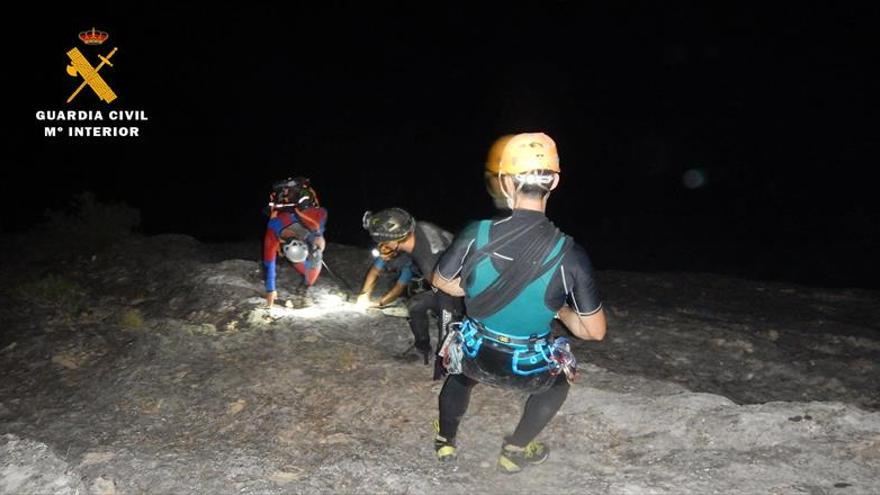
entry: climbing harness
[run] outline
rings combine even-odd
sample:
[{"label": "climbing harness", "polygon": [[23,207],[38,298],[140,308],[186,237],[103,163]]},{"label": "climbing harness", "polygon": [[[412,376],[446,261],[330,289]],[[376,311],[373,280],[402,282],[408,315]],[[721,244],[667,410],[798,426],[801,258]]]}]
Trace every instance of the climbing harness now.
[{"label": "climbing harness", "polygon": [[476,358],[481,348],[485,343],[503,352],[512,354],[510,361],[511,371],[514,375],[527,376],[550,371],[549,341],[548,334],[531,336],[526,338],[509,335],[489,329],[479,322],[472,319],[466,319],[463,323],[461,331],[463,336],[463,347],[467,357],[472,359]]},{"label": "climbing harness", "polygon": [[[526,337],[513,336],[488,329],[478,321],[467,318],[456,329],[457,334],[450,343],[447,353],[450,357],[450,367],[456,367],[460,361],[461,373],[482,383],[509,388],[519,389],[531,393],[537,393],[550,387],[557,376],[549,373],[553,365],[550,357],[552,345],[548,333]],[[459,355],[456,345],[457,342],[461,350]]]}]

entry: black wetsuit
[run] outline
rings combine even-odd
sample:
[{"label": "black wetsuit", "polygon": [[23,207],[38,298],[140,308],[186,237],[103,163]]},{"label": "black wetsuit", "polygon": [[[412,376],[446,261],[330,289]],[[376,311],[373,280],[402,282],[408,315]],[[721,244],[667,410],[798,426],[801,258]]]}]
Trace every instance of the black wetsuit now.
[{"label": "black wetsuit", "polygon": [[[558,267],[547,282],[546,290],[540,300],[529,301],[520,307],[513,309],[514,315],[518,310],[524,315],[531,311],[543,311],[551,315],[567,304],[581,315],[593,314],[602,308],[597,286],[593,280],[591,263],[584,249],[575,243],[562,254]],[[567,396],[569,385],[564,374],[560,374],[554,379],[548,375],[545,386],[528,398],[519,424],[508,442],[515,445],[524,446],[534,439],[558,411]],[[471,390],[478,381],[463,374],[448,375],[439,398],[440,435],[448,439],[454,439],[461,419],[467,409]],[[448,280],[459,277],[470,256],[476,252],[478,228],[475,224],[465,229],[443,255],[436,268],[440,276]],[[492,240],[530,225],[549,223],[543,213],[529,210],[514,210],[510,217],[492,222],[487,237]],[[529,263],[534,260],[524,259],[523,252],[530,239],[528,233],[499,248],[490,258],[493,267],[500,273],[507,263]],[[469,289],[475,281],[472,275],[462,284]],[[479,352],[495,352],[487,346]],[[505,328],[493,329],[504,333]]]},{"label": "black wetsuit", "polygon": [[[460,298],[456,298],[433,288],[415,295],[408,301],[407,306],[410,317],[409,323],[415,340],[415,347],[425,353],[431,352],[428,311],[433,311],[438,321],[438,328],[442,325],[441,319],[442,311],[446,310],[460,315],[463,306]],[[424,277],[430,278],[440,257],[452,241],[452,235],[437,226],[427,222],[417,222],[414,230],[415,240],[413,251],[409,254],[418,269]],[[441,334],[438,339],[442,338]]]}]

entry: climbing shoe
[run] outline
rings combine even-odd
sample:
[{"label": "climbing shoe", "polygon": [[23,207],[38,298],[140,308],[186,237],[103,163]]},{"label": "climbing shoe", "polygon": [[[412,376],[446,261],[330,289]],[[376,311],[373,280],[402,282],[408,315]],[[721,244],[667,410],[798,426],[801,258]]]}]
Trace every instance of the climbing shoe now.
[{"label": "climbing shoe", "polygon": [[303,284],[301,284],[293,290],[290,298],[286,304],[287,307],[294,309],[301,309],[314,306],[314,301],[311,296],[311,292],[310,287]]},{"label": "climbing shoe", "polygon": [[498,470],[507,474],[513,474],[522,471],[528,465],[535,465],[543,463],[549,456],[549,447],[537,442],[533,441],[523,447],[518,447],[505,443],[501,450],[501,454],[498,461]]},{"label": "climbing shoe", "polygon": [[439,426],[439,420],[435,419],[432,424],[435,434],[434,444],[435,452],[439,461],[444,462],[450,461],[454,459],[456,454],[456,449],[454,439],[448,440],[439,434],[440,427]]},{"label": "climbing shoe", "polygon": [[310,297],[302,295],[292,295],[285,305],[287,307],[293,309],[302,309],[314,306],[314,301]]},{"label": "climbing shoe", "polygon": [[434,447],[438,460],[442,462],[447,462],[453,460],[456,455],[456,449],[454,439],[447,439],[437,434],[434,440]]}]

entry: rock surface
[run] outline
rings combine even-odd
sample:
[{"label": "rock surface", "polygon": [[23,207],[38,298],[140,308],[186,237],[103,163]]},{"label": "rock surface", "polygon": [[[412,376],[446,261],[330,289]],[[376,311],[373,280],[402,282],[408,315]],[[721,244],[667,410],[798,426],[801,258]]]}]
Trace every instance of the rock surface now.
[{"label": "rock surface", "polygon": [[[405,319],[356,310],[342,285],[326,272],[308,296],[309,303],[263,309],[259,245],[203,245],[185,236],[135,237],[63,264],[6,253],[0,274],[4,289],[0,311],[0,493],[523,493],[876,493],[880,470],[880,331],[880,295],[869,291],[816,289],[696,274],[598,272],[609,318],[608,336],[602,343],[575,343],[581,373],[561,411],[541,436],[554,450],[547,463],[522,475],[506,476],[494,471],[501,438],[515,427],[523,397],[517,393],[478,385],[461,428],[458,461],[450,466],[436,463],[431,444],[440,382],[431,382],[431,368],[394,359],[412,340]],[[367,250],[331,244],[324,259],[350,285],[358,285],[370,261]],[[280,301],[293,300],[297,280],[291,266],[280,267]]]}]

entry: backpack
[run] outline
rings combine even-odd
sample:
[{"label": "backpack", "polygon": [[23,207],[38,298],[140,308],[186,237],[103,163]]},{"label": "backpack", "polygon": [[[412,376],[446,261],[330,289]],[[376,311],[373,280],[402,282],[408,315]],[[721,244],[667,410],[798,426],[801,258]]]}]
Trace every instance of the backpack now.
[{"label": "backpack", "polygon": [[291,177],[275,182],[272,186],[272,190],[269,196],[268,213],[270,216],[272,211],[294,212],[296,209],[303,210],[314,207],[320,206],[316,192],[312,187],[308,178],[300,177]]}]

